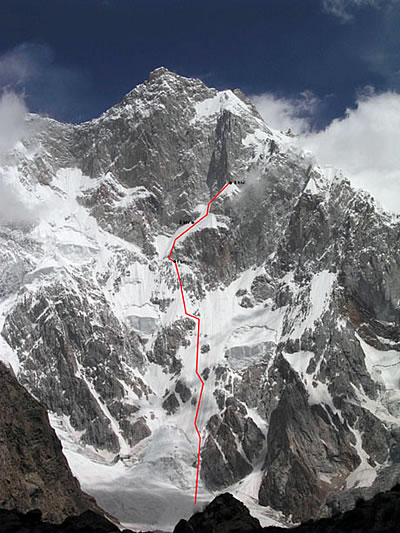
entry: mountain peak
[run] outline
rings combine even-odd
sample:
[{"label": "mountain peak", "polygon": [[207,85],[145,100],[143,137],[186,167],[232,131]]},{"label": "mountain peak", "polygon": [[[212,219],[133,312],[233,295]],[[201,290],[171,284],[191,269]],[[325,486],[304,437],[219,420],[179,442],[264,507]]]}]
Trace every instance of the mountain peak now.
[{"label": "mountain peak", "polygon": [[147,82],[145,82],[144,87],[153,86],[157,87],[160,85],[164,85],[169,87],[174,88],[178,86],[183,86],[187,88],[194,86],[197,90],[202,89],[208,89],[207,87],[200,79],[191,77],[186,77],[169,70],[165,67],[162,66],[157,68],[150,72]]},{"label": "mountain peak", "polygon": [[200,79],[184,77],[163,67],[159,67],[149,73],[148,79],[134,88],[117,104],[105,112],[102,117],[111,117],[120,116],[121,110],[126,109],[130,117],[133,108],[139,111],[139,114],[147,115],[150,108],[161,107],[165,106],[166,99],[170,99],[171,103],[176,104],[178,96],[181,102],[187,102],[193,98],[197,100],[213,96],[217,93],[216,89],[209,89]]},{"label": "mountain peak", "polygon": [[167,69],[166,67],[160,66],[155,69],[149,73],[149,81],[152,81],[160,78],[166,76],[173,76],[177,77],[179,76],[175,73]]}]

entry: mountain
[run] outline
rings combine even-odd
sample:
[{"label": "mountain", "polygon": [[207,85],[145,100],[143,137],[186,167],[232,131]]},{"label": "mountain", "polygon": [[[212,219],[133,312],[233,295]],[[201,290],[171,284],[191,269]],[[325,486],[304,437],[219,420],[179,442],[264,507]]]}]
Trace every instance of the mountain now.
[{"label": "mountain", "polygon": [[381,211],[367,193],[354,188],[338,170],[320,168],[310,155],[298,150],[295,138],[269,128],[241,91],[218,91],[159,67],[118,104],[91,122],[71,126],[31,114],[26,121],[26,136],[1,160],[0,175],[18,201],[14,216],[0,221],[0,351],[23,385],[46,406],[73,473],[99,504],[130,527],[172,530],[176,522],[193,514],[198,442],[194,421],[201,384],[195,373],[197,322],[185,315],[175,265],[168,257],[175,239],[206,213],[207,204],[228,182],[232,183],[211,203],[209,215],[177,241],[172,256],[179,268],[188,313],[200,317],[199,371],[205,384],[197,422],[202,436],[199,501],[205,503],[226,489],[242,500],[263,524],[290,524],[351,508],[361,493],[371,496],[398,483],[400,471],[400,276],[400,217]]},{"label": "mountain", "polygon": [[[81,491],[78,481],[72,474],[63,455],[61,444],[49,423],[45,407],[35,400],[17,381],[10,371],[0,362],[0,460],[1,464],[0,477],[0,508],[25,512],[37,507],[48,522],[59,523],[72,514],[78,514],[89,510],[101,513],[94,500]],[[0,526],[1,531],[5,531],[3,519]]]}]

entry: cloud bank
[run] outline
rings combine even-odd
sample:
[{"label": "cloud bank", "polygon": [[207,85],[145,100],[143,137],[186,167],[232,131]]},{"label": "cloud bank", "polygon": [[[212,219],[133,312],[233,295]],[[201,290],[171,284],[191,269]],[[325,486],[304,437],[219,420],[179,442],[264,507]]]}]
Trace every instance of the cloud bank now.
[{"label": "cloud bank", "polygon": [[251,99],[256,106],[261,115],[270,127],[286,131],[289,129],[297,133],[305,133],[310,131],[313,118],[319,106],[319,100],[311,91],[304,91],[299,97],[291,99],[287,98],[280,98],[271,93],[265,93],[261,95],[252,96]]},{"label": "cloud bank", "polygon": [[352,180],[355,185],[366,189],[385,207],[400,214],[400,94],[393,92],[386,92],[378,95],[372,93],[359,98],[355,109],[348,109],[343,118],[333,120],[329,126],[322,131],[301,137],[300,142],[301,146],[312,151],[321,163],[328,164],[341,168]]},{"label": "cloud bank", "polygon": [[[400,213],[400,94],[391,90],[377,95],[372,88],[368,88],[358,97],[355,107],[346,111],[343,117],[335,119],[322,131],[313,131],[310,123],[304,123],[305,117],[299,121],[297,101],[290,101],[286,99],[281,102],[272,101],[270,108],[274,126],[283,129],[290,127],[299,134],[295,140],[301,149],[309,150],[315,155],[318,162],[323,165],[330,165],[342,169],[356,187],[360,187],[370,192],[384,208]],[[265,98],[253,99],[268,124],[268,105],[263,105]],[[269,94],[266,102],[270,102]]]},{"label": "cloud bank", "polygon": [[15,93],[9,92],[4,92],[0,98],[0,156],[5,153],[14,146],[17,141],[24,135],[25,129],[25,116],[27,112],[27,109],[23,99]]},{"label": "cloud bank", "polygon": [[[27,110],[23,98],[12,92],[4,92],[0,98],[0,162],[2,157],[15,146],[15,144],[26,134],[25,117]],[[0,224],[12,224],[17,225],[34,223],[34,217],[32,212],[29,207],[25,205],[19,193],[18,184],[12,181],[0,167]]]}]

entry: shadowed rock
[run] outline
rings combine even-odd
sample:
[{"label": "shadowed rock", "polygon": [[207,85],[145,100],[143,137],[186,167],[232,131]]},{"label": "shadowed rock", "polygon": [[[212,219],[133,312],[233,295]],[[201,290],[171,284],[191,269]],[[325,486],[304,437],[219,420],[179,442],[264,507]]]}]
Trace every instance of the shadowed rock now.
[{"label": "shadowed rock", "polygon": [[[0,507],[25,512],[38,507],[45,519],[51,522],[60,522],[69,515],[91,509],[101,512],[94,499],[84,493],[80,488],[79,482],[72,474],[63,453],[61,444],[49,423],[46,409],[25,390],[6,367],[0,362]],[[29,514],[29,520],[33,520],[38,514]],[[0,521],[0,530],[4,531],[1,520]]]},{"label": "shadowed rock", "polygon": [[187,521],[182,519],[174,529],[174,533],[227,533],[251,531],[260,527],[259,521],[251,516],[248,510],[243,504],[227,492],[218,496],[201,512],[196,513]]}]

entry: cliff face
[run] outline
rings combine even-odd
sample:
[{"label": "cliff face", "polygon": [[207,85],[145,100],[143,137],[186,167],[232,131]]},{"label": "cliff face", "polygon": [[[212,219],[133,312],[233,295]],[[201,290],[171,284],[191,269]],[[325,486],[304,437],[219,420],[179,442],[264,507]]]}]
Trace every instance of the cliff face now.
[{"label": "cliff face", "polygon": [[188,310],[201,318],[199,369],[206,383],[199,416],[202,440],[199,500],[208,502],[215,492],[228,489],[267,518],[303,520],[351,505],[355,490],[375,492],[396,483],[400,470],[400,341],[400,219],[378,209],[369,194],[354,190],[342,173],[321,168],[295,147],[293,139],[268,127],[240,91],[219,91],[159,68],[120,103],[95,120],[77,126],[31,116],[27,124],[33,131],[1,161],[1,174],[14,183],[33,216],[22,225],[2,223],[0,230],[0,344],[15,368],[18,380],[49,409],[51,421],[63,442],[66,455],[84,489],[95,495],[101,505],[127,523],[170,529],[179,518],[192,514],[198,439],[193,424],[200,388],[194,369],[196,331],[194,322],[185,316],[175,269],[168,256],[175,238],[205,212],[207,204],[228,180],[233,182],[212,204],[210,215],[178,241],[172,256],[178,261]]},{"label": "cliff face", "polygon": [[41,510],[45,521],[60,523],[68,516],[79,514],[88,509],[101,511],[97,506],[94,499],[82,492],[78,481],[72,474],[63,453],[61,444],[50,424],[45,407],[32,397],[17,381],[10,371],[0,362],[0,507],[4,509],[16,509],[22,512],[26,512],[36,508]]}]

